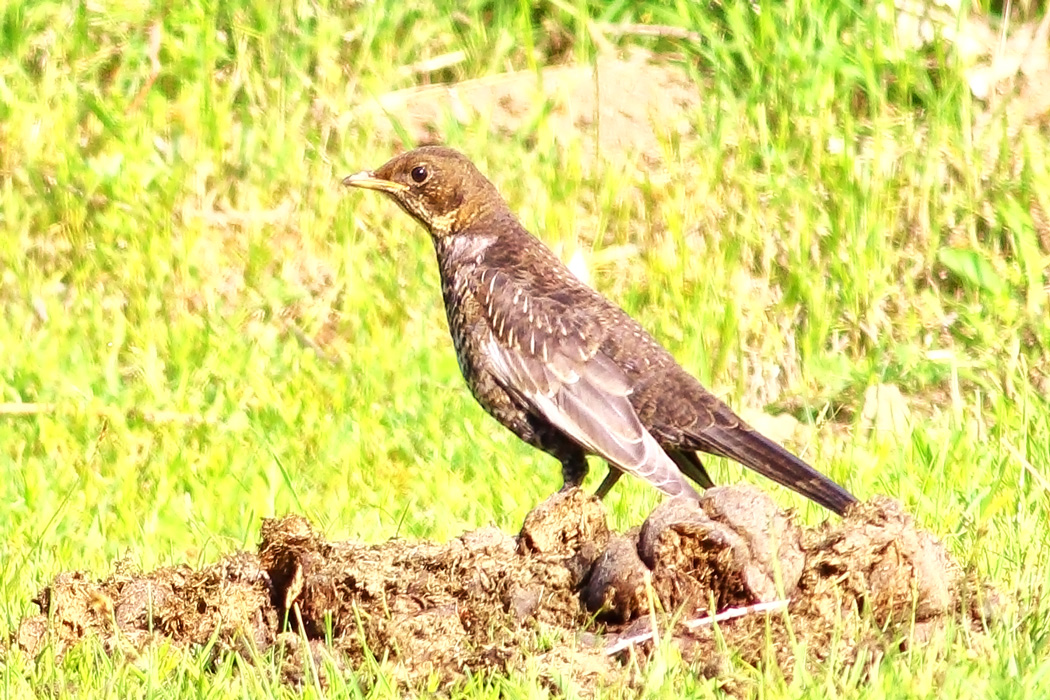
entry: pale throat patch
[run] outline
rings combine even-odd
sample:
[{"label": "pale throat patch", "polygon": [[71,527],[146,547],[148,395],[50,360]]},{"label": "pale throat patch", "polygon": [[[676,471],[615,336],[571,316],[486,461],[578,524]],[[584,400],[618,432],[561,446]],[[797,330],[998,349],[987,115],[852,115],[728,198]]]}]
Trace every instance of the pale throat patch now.
[{"label": "pale throat patch", "polygon": [[453,226],[457,212],[453,211],[443,215],[433,216],[430,223],[431,228],[435,235],[446,236],[451,235]]},{"label": "pale throat patch", "polygon": [[496,235],[463,236],[452,237],[444,241],[444,253],[450,260],[460,264],[471,262],[477,262],[482,253],[496,241]]}]

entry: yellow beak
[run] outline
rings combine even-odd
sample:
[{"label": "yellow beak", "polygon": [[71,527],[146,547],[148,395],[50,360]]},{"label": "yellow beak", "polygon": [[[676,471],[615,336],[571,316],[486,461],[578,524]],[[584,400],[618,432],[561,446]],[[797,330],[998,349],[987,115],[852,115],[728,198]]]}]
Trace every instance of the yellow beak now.
[{"label": "yellow beak", "polygon": [[409,189],[405,185],[376,177],[373,171],[363,171],[348,176],[341,181],[344,186],[374,190],[391,194],[397,194]]}]

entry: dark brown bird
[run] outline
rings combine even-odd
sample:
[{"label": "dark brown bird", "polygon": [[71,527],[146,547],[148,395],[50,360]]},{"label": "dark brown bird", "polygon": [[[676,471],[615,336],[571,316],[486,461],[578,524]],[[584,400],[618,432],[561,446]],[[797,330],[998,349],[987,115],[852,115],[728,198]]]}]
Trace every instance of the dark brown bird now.
[{"label": "dark brown bird", "polygon": [[645,480],[667,495],[699,498],[685,476],[705,488],[714,486],[696,451],[731,458],[841,515],[855,497],[777,444],[755,431],[675,362],[674,358],[625,312],[576,278],[548,247],[524,229],[495,188],[464,155],[448,148],[428,146],[400,154],[378,169],[345,177],[342,184],[384,192],[431,233],[437,257],[448,323],[462,372],[473,394],[485,410],[524,441],[551,454],[561,462],[565,488],[580,485],[587,472],[587,454],[602,456],[611,469],[596,493],[602,498],[625,471]]}]

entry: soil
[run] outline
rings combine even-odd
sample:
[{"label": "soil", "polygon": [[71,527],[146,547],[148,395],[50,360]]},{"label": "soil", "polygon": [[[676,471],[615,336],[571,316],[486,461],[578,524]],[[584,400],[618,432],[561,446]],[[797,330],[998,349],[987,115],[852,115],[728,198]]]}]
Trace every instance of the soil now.
[{"label": "soil", "polygon": [[[639,156],[651,165],[662,161],[666,151],[660,142],[688,136],[694,129],[689,113],[700,104],[700,94],[682,64],[658,59],[642,49],[632,48],[622,57],[614,53],[601,54],[592,65],[551,65],[537,71],[518,71],[447,84],[414,87],[382,95],[375,102],[362,105],[359,113],[373,115],[377,128],[388,130],[385,136],[394,141],[398,135],[389,115],[397,115],[399,129],[413,140],[404,147],[442,142],[442,125],[449,117],[467,126],[482,118],[492,132],[508,135],[518,134],[542,112],[542,121],[562,146],[589,135],[593,147],[604,156]],[[596,154],[588,148],[581,155],[585,160]]]},{"label": "soil", "polygon": [[[729,653],[752,665],[775,663],[790,677],[800,657],[812,663],[832,656],[849,664],[859,650],[921,642],[947,621],[988,624],[1000,605],[996,594],[964,574],[934,537],[918,529],[896,502],[882,497],[852,507],[844,519],[804,528],[753,485],[706,490],[699,505],[673,499],[658,506],[641,527],[622,534],[609,530],[603,503],[576,489],[556,494],[529,513],[517,537],[488,526],[443,544],[394,540],[375,545],[328,541],[301,515],[263,521],[257,553],[237,551],[202,569],[179,565],[141,574],[118,562],[111,576],[100,581],[83,572],[62,573],[34,599],[41,613],[22,620],[10,642],[29,655],[62,654],[87,637],[100,640],[104,648],[132,659],[149,645],[163,643],[190,650],[208,649],[216,660],[236,653],[252,664],[272,656],[285,682],[326,682],[328,673],[352,670],[366,683],[380,672],[409,688],[432,687],[435,679],[449,688],[472,674],[504,674],[533,668],[552,683],[571,682],[581,690],[634,681],[630,670],[652,653],[655,638],[674,645],[695,673],[728,681]],[[714,626],[695,621],[726,609],[737,609],[742,615]],[[740,607],[782,601],[771,613]]]}]

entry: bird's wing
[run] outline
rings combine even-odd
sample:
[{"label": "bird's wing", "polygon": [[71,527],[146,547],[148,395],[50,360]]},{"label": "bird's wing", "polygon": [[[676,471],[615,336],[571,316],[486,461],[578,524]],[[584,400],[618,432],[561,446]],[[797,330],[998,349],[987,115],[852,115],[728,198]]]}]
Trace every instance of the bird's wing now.
[{"label": "bird's wing", "polygon": [[[671,431],[680,436],[674,441],[679,449],[691,448],[732,459],[762,475],[775,481],[840,514],[855,500],[851,494],[784,448],[758,432],[683,370],[676,368],[674,374],[636,385],[634,399],[640,414],[657,433]],[[679,388],[675,396],[667,397],[660,389],[669,382]],[[690,474],[688,465],[684,471]]]},{"label": "bird's wing", "polygon": [[[557,299],[528,296],[503,273],[498,271],[489,273],[479,291],[479,302],[488,318],[491,331],[485,350],[493,372],[503,387],[588,451],[602,457],[623,471],[638,476],[666,494],[699,498],[672,460],[643,426],[629,399],[631,384],[620,368],[599,349],[604,328],[590,316]],[[518,306],[521,313],[505,313],[513,306]]]}]

